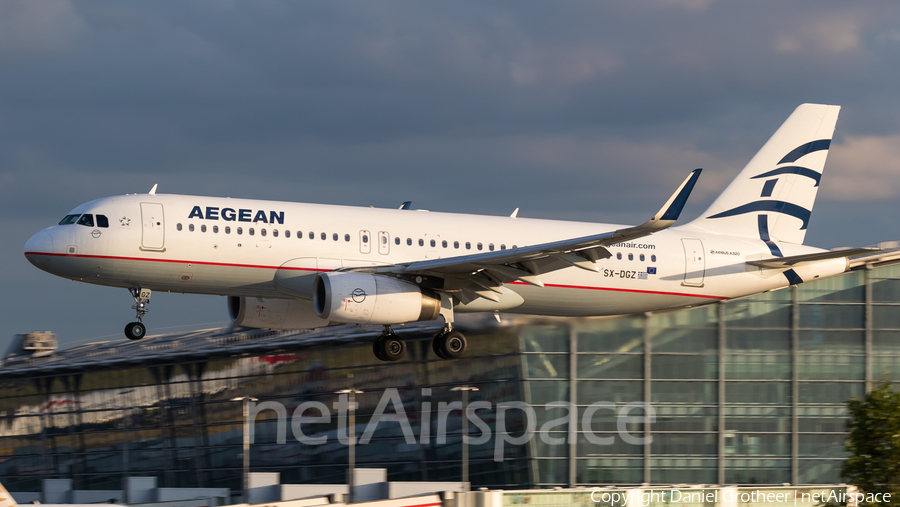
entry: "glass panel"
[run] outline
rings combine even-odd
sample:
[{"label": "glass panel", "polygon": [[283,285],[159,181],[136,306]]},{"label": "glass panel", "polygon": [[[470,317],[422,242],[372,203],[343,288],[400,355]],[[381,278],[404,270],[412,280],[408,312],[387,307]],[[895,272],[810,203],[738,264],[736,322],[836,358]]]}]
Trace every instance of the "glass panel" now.
[{"label": "glass panel", "polygon": [[873,351],[878,352],[883,352],[895,354],[900,354],[900,331],[873,331]]},{"label": "glass panel", "polygon": [[791,408],[755,406],[745,407],[725,407],[726,418],[725,427],[727,432],[786,432],[791,431]]},{"label": "glass panel", "polygon": [[802,434],[799,437],[799,452],[801,457],[828,458],[845,458],[849,456],[844,447],[844,443],[848,435],[840,434],[820,434],[816,435]]},{"label": "glass panel", "polygon": [[887,303],[895,303],[900,302],[900,280],[894,279],[876,280],[878,279],[872,281],[872,301],[876,303],[882,302]]},{"label": "glass panel", "polygon": [[829,355],[798,355],[798,375],[801,380],[865,380],[865,357],[835,354]]},{"label": "glass panel", "polygon": [[80,219],[76,222],[79,225],[87,226],[89,227],[93,227],[94,225],[93,215],[89,214],[84,214],[86,215],[82,215]]},{"label": "glass panel", "polygon": [[658,352],[717,352],[717,305],[709,305],[695,309],[651,315],[648,319],[647,324],[653,351]]},{"label": "glass panel", "polygon": [[791,385],[787,382],[748,382],[730,381],[726,383],[726,403],[731,404],[750,404],[773,405],[789,405],[791,397]]},{"label": "glass panel", "polygon": [[761,302],[744,299],[740,299],[725,303],[725,319],[727,328],[748,327],[756,328],[761,327],[789,327],[791,318],[791,305],[783,303]]},{"label": "glass panel", "polygon": [[844,405],[852,397],[861,397],[864,393],[864,383],[858,383],[846,382],[842,383],[820,382],[801,382],[799,385],[799,398],[798,403],[810,405],[813,404],[831,404]]},{"label": "glass panel", "polygon": [[799,301],[822,302],[864,302],[865,294],[865,274],[862,270],[837,276],[825,278],[804,283],[797,287]]},{"label": "glass panel", "polygon": [[725,433],[725,456],[738,456],[755,457],[769,456],[776,457],[790,457],[792,452],[790,435],[782,434],[755,434]]},{"label": "glass panel", "polygon": [[841,473],[841,468],[844,462],[843,460],[799,460],[798,465],[798,482],[801,484],[838,484],[842,482]]},{"label": "glass panel", "polygon": [[578,381],[578,386],[577,393],[579,405],[589,405],[596,402],[605,401],[617,403],[629,403],[635,401],[643,401],[643,381]]},{"label": "glass panel", "polygon": [[726,356],[725,376],[729,379],[791,379],[791,355],[738,355],[730,354]]},{"label": "glass panel", "polygon": [[569,378],[569,356],[566,354],[528,354],[523,356],[525,361],[525,378]]},{"label": "glass panel", "polygon": [[864,328],[864,306],[860,305],[849,306],[841,305],[800,305],[799,310],[800,328],[845,329]]},{"label": "glass panel", "polygon": [[880,380],[886,377],[892,380],[900,380],[900,357],[884,356],[876,355],[872,357],[873,379]]},{"label": "glass panel", "polygon": [[652,354],[651,359],[652,379],[714,379],[718,377],[718,357],[713,355],[678,355]]},{"label": "glass panel", "polygon": [[798,408],[799,425],[799,431],[804,432],[841,432],[846,431],[847,410],[846,407],[839,406],[837,407],[802,407]]},{"label": "glass panel", "polygon": [[643,364],[644,356],[636,354],[629,355],[615,354],[598,355],[592,354],[588,355],[578,354],[578,368],[577,373],[579,378],[628,378],[639,379],[643,378]]},{"label": "glass panel", "polygon": [[[717,460],[701,459],[652,459],[651,464],[651,481],[655,484],[687,484],[706,483],[711,484],[717,482]],[[688,502],[668,502],[656,504],[656,506],[667,505],[693,506],[706,504],[692,504]],[[683,489],[684,494],[689,492]]]},{"label": "glass panel", "polygon": [[616,484],[639,483],[643,482],[643,459],[578,459],[576,479],[579,484]]},{"label": "glass panel", "polygon": [[900,329],[900,307],[896,306],[883,306],[873,305],[872,309],[873,315],[873,327],[877,328]]},{"label": "glass panel", "polygon": [[58,224],[59,225],[67,225],[74,224],[80,216],[79,214],[74,214],[70,215],[66,215]]},{"label": "glass panel", "polygon": [[678,406],[671,407],[665,406],[654,406],[656,413],[656,422],[651,425],[654,432],[661,431],[718,431],[718,409],[711,407],[700,407]]},{"label": "glass panel", "polygon": [[844,353],[864,353],[864,331],[842,331],[820,330],[809,330],[807,331],[800,331],[799,338],[799,347],[801,351],[829,352]]},{"label": "glass panel", "polygon": [[521,331],[521,336],[525,345],[525,352],[569,352],[569,330],[568,326],[562,325],[548,325],[544,326],[540,325],[527,325]]},{"label": "glass panel", "polygon": [[789,352],[791,348],[791,336],[789,330],[740,330],[726,329],[726,344],[729,352],[736,351],[761,353],[770,352]]},{"label": "glass panel", "polygon": [[531,398],[530,403],[538,405],[543,405],[549,403],[560,401],[569,402],[569,381],[533,381],[526,381],[530,389]]},{"label": "glass panel", "polygon": [[568,485],[568,467],[566,461],[554,460],[538,460],[539,484],[560,485]]},{"label": "glass panel", "polygon": [[893,265],[880,267],[873,269],[870,273],[872,278],[900,278],[900,264],[895,264]]},{"label": "glass panel", "polygon": [[652,381],[651,388],[652,403],[671,404],[701,404],[712,405],[717,404],[717,382],[697,382],[675,381]]},{"label": "glass panel", "polygon": [[725,460],[725,483],[757,484],[779,484],[791,482],[791,459],[777,460],[770,459],[762,460],[741,459]]},{"label": "glass panel", "polygon": [[631,317],[629,318],[621,318],[605,319],[574,327],[577,334],[579,352],[643,352],[643,340],[645,319],[641,317]]},{"label": "glass panel", "polygon": [[[642,457],[644,453],[644,446],[627,443],[620,436],[615,433],[601,434],[603,433],[595,433],[595,437],[606,438],[612,437],[614,441],[609,445],[602,445],[591,443],[583,433],[578,434],[578,457],[626,456]],[[636,437],[642,437],[644,435],[633,435]],[[558,446],[563,448],[567,449],[567,446]]]},{"label": "glass panel", "polygon": [[651,453],[654,455],[717,456],[717,434],[677,434],[655,433],[651,445]]}]

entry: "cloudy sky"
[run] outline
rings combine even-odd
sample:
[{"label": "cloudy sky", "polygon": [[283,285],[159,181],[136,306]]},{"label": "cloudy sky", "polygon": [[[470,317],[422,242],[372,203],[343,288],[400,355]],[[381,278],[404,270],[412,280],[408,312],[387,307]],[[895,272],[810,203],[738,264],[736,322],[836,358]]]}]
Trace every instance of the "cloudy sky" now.
[{"label": "cloudy sky", "polygon": [[[80,203],[103,196],[146,191],[159,182],[161,192],[393,207],[408,199],[421,208],[503,215],[520,206],[520,216],[628,223],[645,221],[693,167],[706,169],[685,213],[688,220],[703,210],[800,102],[823,102],[844,106],[806,242],[815,246],[866,245],[900,237],[900,62],[900,4],[896,2],[671,0],[614,2],[362,1],[358,2],[180,1],[139,2],[47,0],[0,0],[0,264],[0,348],[17,332],[54,330],[64,345],[121,337],[121,329],[134,316],[127,291],[66,281],[35,269],[22,256],[24,241]],[[152,331],[228,320],[222,297],[156,295],[146,321]]]}]

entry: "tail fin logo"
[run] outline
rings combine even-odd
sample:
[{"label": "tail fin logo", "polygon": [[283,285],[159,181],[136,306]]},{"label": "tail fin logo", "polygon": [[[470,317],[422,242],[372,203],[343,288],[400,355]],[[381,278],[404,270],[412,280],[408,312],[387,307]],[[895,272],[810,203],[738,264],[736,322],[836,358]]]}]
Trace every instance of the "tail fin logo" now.
[{"label": "tail fin logo", "polygon": [[[807,229],[812,211],[792,203],[776,200],[759,200],[707,217],[711,219],[730,217],[759,211],[780,213],[795,217],[802,221],[801,231]],[[807,154],[828,149],[831,143],[831,139],[821,139],[806,143],[792,150],[781,159],[777,164],[793,163]],[[815,182],[814,186],[818,187],[821,180],[821,173],[805,167],[793,165],[776,168],[750,178],[755,179],[766,178],[783,174],[794,174],[810,178]],[[777,179],[767,180],[760,197],[771,197]]]}]

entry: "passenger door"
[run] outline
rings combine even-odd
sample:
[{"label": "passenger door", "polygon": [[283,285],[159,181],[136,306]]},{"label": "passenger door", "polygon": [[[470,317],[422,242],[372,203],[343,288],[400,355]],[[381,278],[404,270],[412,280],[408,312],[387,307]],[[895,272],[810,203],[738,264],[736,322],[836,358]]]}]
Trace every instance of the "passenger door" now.
[{"label": "passenger door", "polygon": [[682,285],[689,286],[702,287],[705,275],[705,256],[703,248],[702,241],[698,239],[682,239],[683,246],[685,254],[685,273]]},{"label": "passenger door", "polygon": [[360,242],[360,252],[364,254],[369,254],[371,251],[371,232],[367,230],[361,230],[359,234]]},{"label": "passenger door", "polygon": [[142,250],[157,251],[164,251],[165,229],[163,206],[159,203],[141,203],[142,229]]},{"label": "passenger door", "polygon": [[379,250],[379,254],[386,255],[390,253],[390,239],[389,234],[385,231],[379,231],[378,244]]}]

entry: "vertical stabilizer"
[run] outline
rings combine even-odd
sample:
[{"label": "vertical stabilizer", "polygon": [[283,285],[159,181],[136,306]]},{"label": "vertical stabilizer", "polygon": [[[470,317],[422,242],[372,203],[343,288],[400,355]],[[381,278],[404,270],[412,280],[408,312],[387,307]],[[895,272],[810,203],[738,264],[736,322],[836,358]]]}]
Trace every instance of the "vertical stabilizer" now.
[{"label": "vertical stabilizer", "polygon": [[803,244],[838,116],[840,106],[813,104],[801,104],[790,116],[725,190],[701,216],[689,225],[723,234],[759,238],[767,242],[772,241]]}]

